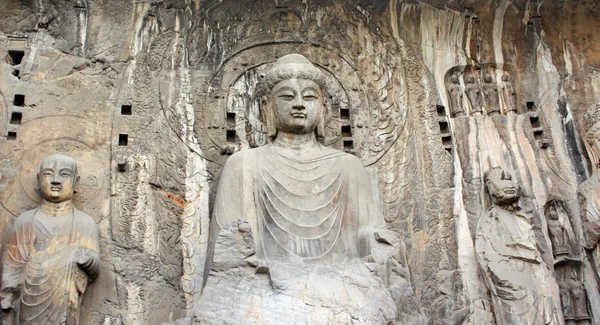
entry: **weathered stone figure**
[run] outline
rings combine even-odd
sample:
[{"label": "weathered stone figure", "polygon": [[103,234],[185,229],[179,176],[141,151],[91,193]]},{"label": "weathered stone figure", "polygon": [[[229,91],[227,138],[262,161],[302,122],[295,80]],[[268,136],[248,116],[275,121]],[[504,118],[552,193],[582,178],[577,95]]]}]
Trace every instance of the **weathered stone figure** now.
[{"label": "weathered stone figure", "polygon": [[98,236],[97,226],[92,218],[74,207],[71,199],[79,179],[76,163],[73,159],[62,155],[54,155],[45,159],[41,164],[38,176],[39,185],[43,200],[39,207],[21,214],[15,221],[3,256],[2,289],[2,309],[14,309],[17,316],[11,323],[20,324],[78,324],[81,301],[89,281],[95,278],[99,273]]},{"label": "weathered stone figure", "polygon": [[545,214],[547,222],[549,235],[551,240],[553,253],[555,260],[560,260],[567,256],[571,250],[570,240],[567,231],[561,221],[558,213],[556,205],[553,203],[548,205],[545,211]]},{"label": "weathered stone figure", "polygon": [[469,74],[466,78],[467,85],[465,87],[465,91],[471,105],[471,115],[480,115],[482,112],[482,103],[481,92],[477,83],[474,76]]},{"label": "weathered stone figure", "polygon": [[502,77],[502,83],[501,85],[503,98],[505,107],[504,108],[504,113],[507,115],[516,113],[517,109],[516,93],[513,86],[508,74],[505,73]]},{"label": "weathered stone figure", "polygon": [[482,215],[477,225],[476,240],[476,250],[479,265],[491,293],[496,325],[512,325],[563,324],[558,285],[545,265],[537,248],[532,227],[529,221],[531,215],[519,208],[519,189],[508,173],[498,167],[486,172],[484,181],[492,203],[490,209]]},{"label": "weathered stone figure", "polygon": [[[214,248],[214,259],[200,303],[198,317],[203,323],[218,324],[226,320],[231,324],[271,323],[276,324],[343,324],[352,322],[352,317],[357,317],[367,324],[378,324],[394,321],[397,315],[396,306],[388,288],[381,280],[389,277],[375,277],[377,266],[388,262],[387,256],[397,250],[399,239],[395,233],[383,230],[384,221],[375,201],[367,175],[359,159],[354,156],[323,146],[318,140],[325,130],[324,75],[302,55],[292,54],[281,57],[263,79],[270,93],[263,100],[265,117],[271,142],[265,146],[236,153],[229,158],[222,173],[214,208],[211,229],[211,244]],[[394,278],[392,288],[405,293],[412,290],[406,281]],[[390,269],[401,270],[402,266],[395,263]],[[268,281],[261,280],[259,274],[266,274]],[[368,267],[361,258],[369,260]]]},{"label": "weathered stone figure", "polygon": [[457,75],[453,74],[451,78],[451,83],[449,87],[449,91],[451,103],[451,116],[454,117],[464,116],[465,114],[463,106],[463,95],[459,83],[459,79]]},{"label": "weathered stone figure", "polygon": [[496,83],[493,79],[491,74],[486,73],[484,77],[483,92],[485,98],[486,106],[486,111],[488,115],[497,115],[500,113],[500,109],[498,92],[498,88]]}]

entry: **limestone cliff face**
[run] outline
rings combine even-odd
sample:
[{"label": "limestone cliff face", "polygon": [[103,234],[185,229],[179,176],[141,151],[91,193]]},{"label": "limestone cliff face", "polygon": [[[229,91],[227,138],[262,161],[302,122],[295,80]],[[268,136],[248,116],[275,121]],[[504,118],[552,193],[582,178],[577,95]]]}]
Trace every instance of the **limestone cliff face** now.
[{"label": "limestone cliff face", "polygon": [[[8,227],[18,214],[35,206],[40,199],[35,186],[36,167],[46,155],[60,151],[78,160],[83,178],[76,197],[76,206],[96,219],[100,229],[103,275],[88,287],[83,304],[81,324],[159,324],[187,316],[197,303],[202,286],[210,210],[221,169],[230,153],[266,144],[266,130],[257,96],[260,76],[275,59],[289,53],[301,53],[327,73],[329,111],[325,144],[358,155],[368,171],[389,228],[401,234],[406,244],[406,278],[416,298],[402,305],[400,315],[417,314],[431,324],[481,324],[493,320],[489,293],[478,271],[474,245],[477,220],[489,205],[483,190],[483,172],[496,165],[509,169],[522,186],[525,204],[535,213],[531,221],[545,263],[553,270],[555,259],[544,210],[550,200],[559,201],[575,245],[571,254],[578,280],[585,285],[593,324],[600,324],[600,289],[589,251],[583,248],[581,213],[577,200],[578,185],[591,175],[593,164],[588,158],[584,141],[586,125],[585,114],[600,99],[599,5],[592,1],[328,1],[316,0],[294,1],[175,0],[153,1],[102,0],[3,0],[0,6],[0,76],[0,242],[4,244]],[[498,114],[494,115],[484,90],[486,75],[499,94]],[[469,76],[481,92],[479,105],[469,93]],[[462,97],[453,105],[453,75]],[[554,269],[556,278],[567,271]],[[465,114],[453,114],[456,105]]]}]

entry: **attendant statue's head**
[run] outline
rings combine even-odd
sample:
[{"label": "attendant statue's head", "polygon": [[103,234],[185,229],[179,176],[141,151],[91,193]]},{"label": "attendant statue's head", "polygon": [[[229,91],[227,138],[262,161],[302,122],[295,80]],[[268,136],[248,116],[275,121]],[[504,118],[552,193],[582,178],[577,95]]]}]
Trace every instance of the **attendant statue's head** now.
[{"label": "attendant statue's head", "polygon": [[77,173],[77,166],[75,160],[67,156],[58,154],[47,157],[43,160],[40,166],[40,170],[37,176],[40,190],[44,200],[54,203],[60,203],[70,200],[74,194],[75,188],[79,180],[79,177]]},{"label": "attendant statue's head", "polygon": [[325,98],[325,75],[305,57],[298,54],[289,54],[278,59],[264,77],[265,84],[268,92],[262,99],[264,116],[268,130],[268,134],[271,138],[275,138],[279,132],[291,135],[309,134],[314,133],[319,139],[324,136],[325,115],[326,111]]},{"label": "attendant statue's head", "polygon": [[498,167],[495,167],[488,171],[484,175],[484,182],[486,189],[490,196],[493,204],[503,206],[513,205],[519,202],[520,193],[518,185],[513,181],[512,177],[509,173]]}]

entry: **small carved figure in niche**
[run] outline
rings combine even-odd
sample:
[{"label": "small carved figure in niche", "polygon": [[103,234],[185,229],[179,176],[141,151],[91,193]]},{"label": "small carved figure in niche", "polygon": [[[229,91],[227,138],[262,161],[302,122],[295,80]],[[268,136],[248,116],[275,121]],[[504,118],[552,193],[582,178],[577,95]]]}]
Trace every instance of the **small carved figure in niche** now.
[{"label": "small carved figure in niche", "polygon": [[563,312],[565,321],[577,322],[582,321],[589,320],[590,316],[588,311],[587,294],[585,289],[576,270],[579,266],[578,264],[574,265],[567,264],[561,267],[561,269],[557,269],[557,274],[559,275],[561,298],[563,308]]},{"label": "small carved figure in niche", "polygon": [[567,257],[570,251],[570,243],[568,234],[563,223],[560,219],[556,204],[553,202],[548,204],[545,210],[545,214],[552,246],[553,253],[555,260],[559,261]]},{"label": "small carved figure in niche", "polygon": [[502,77],[502,82],[501,86],[504,104],[504,111],[506,115],[513,114],[517,112],[517,107],[516,94],[514,88],[510,79],[509,75],[505,73]]},{"label": "small carved figure in niche", "polygon": [[463,95],[459,83],[459,77],[454,73],[451,77],[451,83],[449,87],[449,92],[451,103],[451,117],[455,117],[464,116],[465,112],[463,106]]},{"label": "small carved figure in niche", "polygon": [[13,324],[78,324],[82,296],[89,282],[99,274],[98,237],[97,225],[91,217],[75,208],[71,200],[79,178],[75,161],[69,157],[61,155],[52,155],[41,162],[38,180],[43,201],[39,207],[21,214],[15,221],[3,256],[2,289],[2,310],[15,309],[17,317]]},{"label": "small carved figure in niche", "polygon": [[528,324],[534,325],[551,324],[563,324],[558,285],[545,265],[537,248],[535,237],[530,220],[532,214],[522,209],[519,204],[520,193],[518,186],[512,179],[511,175],[500,168],[494,168],[485,173],[484,183],[491,202],[491,208],[480,217],[477,227],[475,245],[479,264],[486,283],[491,293],[496,324],[501,325]]},{"label": "small carved figure in niche", "polygon": [[[271,142],[264,146],[238,152],[229,157],[221,175],[211,222],[209,250],[214,257],[207,265],[212,266],[197,310],[201,313],[206,310],[227,308],[228,319],[234,323],[251,324],[247,314],[257,312],[264,316],[260,322],[290,323],[277,317],[282,303],[289,314],[307,318],[301,322],[316,324],[351,322],[349,313],[374,323],[393,322],[399,313],[393,296],[409,299],[405,294],[412,291],[408,282],[393,278],[407,272],[399,259],[390,257],[401,255],[401,240],[397,233],[383,229],[384,221],[365,170],[359,159],[352,155],[326,147],[320,142],[324,134],[326,108],[325,75],[302,55],[291,54],[279,58],[264,77],[265,95],[262,99],[264,116]],[[272,285],[260,292],[248,290],[245,299],[239,294],[241,282],[257,285],[253,272],[266,273]],[[233,265],[238,269],[236,256],[243,256],[239,264],[247,268],[246,256],[252,256],[251,264],[255,271],[246,269],[242,273],[251,275],[249,280],[231,279],[225,272]],[[218,298],[235,294],[236,304],[224,308]],[[332,308],[320,308],[321,303],[306,303],[306,301],[323,301]],[[252,301],[263,301],[258,311]],[[356,306],[355,301],[377,301]],[[243,254],[232,256],[239,246]],[[202,319],[211,318],[209,314],[199,314]],[[319,320],[312,318],[312,314],[319,315]]]},{"label": "small carved figure in niche", "polygon": [[471,75],[467,75],[466,80],[467,84],[465,87],[465,91],[471,105],[471,115],[480,115],[482,112],[482,103],[481,92],[478,84],[476,84],[475,76]]},{"label": "small carved figure in niche", "polygon": [[486,110],[488,115],[497,115],[500,113],[500,109],[497,84],[493,81],[492,74],[486,73],[484,77],[483,92],[486,102]]}]

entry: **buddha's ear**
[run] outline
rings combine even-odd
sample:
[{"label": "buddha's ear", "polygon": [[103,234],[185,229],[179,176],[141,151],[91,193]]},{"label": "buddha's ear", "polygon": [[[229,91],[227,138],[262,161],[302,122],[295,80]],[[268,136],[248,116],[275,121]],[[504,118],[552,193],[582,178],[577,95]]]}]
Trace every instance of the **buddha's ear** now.
[{"label": "buddha's ear", "polygon": [[269,100],[268,96],[262,96],[261,100],[262,108],[261,114],[263,115],[263,120],[267,127],[267,135],[271,138],[275,137],[277,133],[275,115],[274,108],[272,104],[271,100]]},{"label": "buddha's ear", "polygon": [[320,109],[321,111],[316,113],[318,114],[317,121],[317,127],[316,129],[317,133],[317,137],[320,141],[325,139],[325,125],[327,109],[327,102],[324,98]]},{"label": "buddha's ear", "polygon": [[80,180],[80,176],[78,175],[77,174],[73,181],[73,187],[72,185],[74,195],[76,192],[77,194],[76,188],[77,190],[77,185],[78,185]]}]

